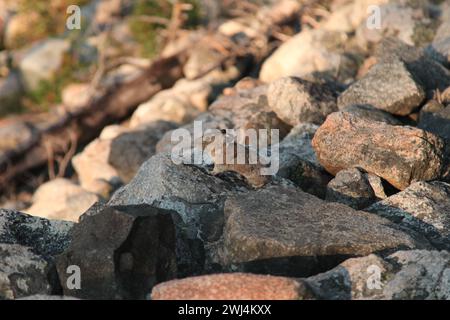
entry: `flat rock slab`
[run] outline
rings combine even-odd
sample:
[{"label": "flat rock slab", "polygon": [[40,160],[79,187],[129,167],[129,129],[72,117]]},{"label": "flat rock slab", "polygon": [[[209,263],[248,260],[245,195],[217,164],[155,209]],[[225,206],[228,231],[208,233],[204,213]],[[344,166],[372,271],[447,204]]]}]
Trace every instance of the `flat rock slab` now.
[{"label": "flat rock slab", "polygon": [[232,273],[230,274],[218,274],[194,277],[178,280],[174,280],[160,284],[153,288],[151,296],[153,300],[296,300],[304,297],[307,290],[302,283],[290,278],[240,273]]},{"label": "flat rock slab", "polygon": [[438,178],[442,174],[444,165],[443,157],[444,149],[444,143],[442,139],[429,132],[407,126],[393,126],[382,122],[372,121],[341,111],[330,115],[325,122],[317,131],[313,139],[312,143],[319,161],[328,172],[335,175],[341,170],[353,167],[359,167],[384,179],[398,189],[403,190],[415,181],[430,180]]},{"label": "flat rock slab", "polygon": [[[225,208],[226,223],[224,234],[224,264],[242,264],[280,258],[299,257],[328,257],[337,260],[342,257],[366,255],[370,253],[402,248],[412,248],[426,246],[403,232],[394,224],[385,219],[369,213],[358,211],[344,205],[335,203],[328,203],[313,196],[293,188],[274,186],[226,199]],[[312,265],[306,273],[316,271],[316,266]],[[313,265],[315,260],[308,260]]]}]

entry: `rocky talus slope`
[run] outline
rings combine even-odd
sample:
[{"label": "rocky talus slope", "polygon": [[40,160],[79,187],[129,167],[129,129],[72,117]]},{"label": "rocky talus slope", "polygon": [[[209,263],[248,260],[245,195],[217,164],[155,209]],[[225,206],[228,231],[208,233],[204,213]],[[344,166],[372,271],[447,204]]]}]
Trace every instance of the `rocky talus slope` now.
[{"label": "rocky talus slope", "polygon": [[[67,144],[60,149],[69,152],[71,143],[81,143],[65,161],[71,170],[42,182],[25,205],[9,201],[0,212],[0,299],[442,299],[450,299],[450,3],[446,1],[371,0],[311,1],[269,1],[242,15],[221,20],[209,29],[180,30],[159,56],[112,85],[103,74],[103,89],[86,99],[89,86],[70,85],[60,106],[43,113],[0,121],[0,180],[8,184],[25,173],[49,163],[45,142]],[[263,133],[277,128],[280,141],[272,140],[265,151],[278,166],[272,175],[260,175],[265,163],[221,163],[223,155],[211,148],[207,130],[197,133],[197,123],[228,138],[228,130],[258,129],[257,142],[263,140]],[[177,142],[172,139],[179,128],[192,135],[190,154],[207,153],[200,163],[177,163],[172,156]],[[379,28],[368,28],[369,5],[377,5],[382,16]],[[246,150],[258,147],[257,143],[235,137],[223,144]],[[82,284],[78,289],[73,275],[79,270]]]}]

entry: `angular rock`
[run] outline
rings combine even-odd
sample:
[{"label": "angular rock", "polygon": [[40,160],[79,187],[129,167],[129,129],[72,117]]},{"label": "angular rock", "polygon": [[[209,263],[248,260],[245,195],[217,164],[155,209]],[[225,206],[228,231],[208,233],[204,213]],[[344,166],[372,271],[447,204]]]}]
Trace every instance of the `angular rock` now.
[{"label": "angular rock", "polygon": [[411,251],[399,251],[383,259],[375,255],[347,260],[335,268],[325,273],[304,279],[308,286],[318,299],[337,300],[347,300],[351,299],[362,300],[448,300],[450,296],[448,285],[450,274],[449,264],[450,260],[450,254],[446,251],[409,250]]},{"label": "angular rock", "polygon": [[366,173],[357,168],[350,168],[338,172],[335,178],[330,181],[327,187],[326,200],[332,202],[338,202],[349,206],[355,209],[364,209],[376,201],[376,196]]},{"label": "angular rock", "polygon": [[[79,224],[75,225],[71,233],[72,241],[68,249],[61,255],[57,257],[57,267],[65,295],[86,299],[144,299],[156,283],[168,280],[175,277],[176,273],[175,248],[175,232],[170,212],[144,205],[139,206],[108,207],[94,215],[85,216]],[[69,265],[77,265],[81,271],[82,282],[81,289],[75,289],[69,288],[65,285],[70,275],[66,271]]]},{"label": "angular rock", "polygon": [[405,227],[412,229],[422,234],[435,246],[440,249],[446,249],[450,248],[450,217],[449,213],[450,207],[450,184],[438,181],[431,182],[417,182],[411,185],[405,190],[374,204],[365,210],[377,214]]},{"label": "angular rock", "polygon": [[223,228],[223,203],[227,195],[241,189],[246,191],[245,184],[236,184],[236,181],[223,179],[208,174],[202,169],[193,165],[175,164],[171,158],[170,154],[161,153],[152,157],[144,163],[130,183],[116,192],[108,203],[112,205],[130,205],[147,204],[159,208],[176,212],[177,216],[174,220],[177,230],[177,260],[179,275],[188,275],[204,268],[204,254],[203,243],[216,241],[220,238]]},{"label": "angular rock", "polygon": [[293,300],[304,299],[308,297],[308,289],[301,282],[294,279],[264,275],[260,275],[240,273],[232,273],[228,274],[220,274],[192,277],[179,280],[174,280],[160,284],[154,287],[151,296],[152,300]]},{"label": "angular rock", "polygon": [[50,258],[62,252],[67,247],[70,242],[69,232],[74,224],[70,222],[54,220],[49,220],[24,214],[16,211],[0,209],[0,243],[5,244],[15,244],[30,247],[33,253],[42,256],[46,258]]},{"label": "angular rock", "polygon": [[108,163],[116,169],[122,181],[129,182],[134,176],[142,164],[156,152],[156,144],[161,139],[165,132],[176,128],[176,125],[172,123],[164,121],[159,121],[147,124],[145,127],[136,128],[135,130],[126,132],[113,139],[111,143],[111,148],[108,159]]},{"label": "angular rock", "polygon": [[296,189],[275,186],[228,198],[225,204],[224,252],[219,253],[222,263],[229,266],[234,270],[294,276],[308,276],[337,264],[347,257],[366,255],[370,253],[387,251],[401,248],[430,247],[425,241],[421,242],[403,232],[387,220],[365,212],[355,210],[344,205],[326,202]]},{"label": "angular rock", "polygon": [[96,202],[100,199],[98,196],[92,193],[86,191],[82,188],[69,180],[61,178],[57,178],[41,185],[36,191],[33,196],[32,202],[33,202],[32,206],[25,210],[26,213],[36,216],[38,216],[49,219],[55,219],[69,221],[78,222],[79,216],[92,206]]},{"label": "angular rock", "polygon": [[74,83],[65,87],[61,93],[62,97],[62,102],[66,109],[73,114],[76,114],[83,111],[84,107],[88,106],[89,100],[91,99],[89,90],[91,85],[84,83]]},{"label": "angular rock", "polygon": [[323,123],[327,115],[333,112],[337,111],[336,94],[326,85],[321,85],[298,78],[290,77],[286,77],[272,82],[269,86],[267,95],[269,105],[281,120],[293,126],[297,125],[304,122],[319,124]]},{"label": "angular rock", "polygon": [[424,51],[408,45],[391,37],[386,37],[379,45],[376,49],[375,54],[378,61],[390,61],[398,59],[404,62],[408,69],[414,76],[414,78],[419,80],[422,85],[425,89],[427,94],[427,98],[432,99],[434,92],[437,89],[443,92],[446,88],[450,86],[450,71],[433,59],[428,57]]},{"label": "angular rock", "polygon": [[51,294],[52,288],[48,280],[48,276],[50,267],[49,263],[41,257],[31,252],[30,248],[18,245],[10,244],[0,244],[0,299],[15,299],[35,294]]},{"label": "angular rock", "polygon": [[346,112],[338,112],[330,115],[325,122],[317,131],[312,142],[313,147],[320,162],[328,172],[334,175],[341,170],[353,167],[359,167],[384,179],[396,188],[403,190],[415,181],[430,180],[437,178],[442,174],[444,163],[443,159],[444,143],[439,137],[422,130],[405,126],[393,126],[382,122],[370,121]]},{"label": "angular rock", "polygon": [[388,62],[381,62],[371,68],[367,74],[361,79],[352,84],[349,88],[340,95],[338,99],[338,105],[340,109],[352,105],[370,105],[381,110],[397,115],[407,115],[420,105],[425,98],[425,93],[420,83],[416,81],[403,62],[397,60]]}]

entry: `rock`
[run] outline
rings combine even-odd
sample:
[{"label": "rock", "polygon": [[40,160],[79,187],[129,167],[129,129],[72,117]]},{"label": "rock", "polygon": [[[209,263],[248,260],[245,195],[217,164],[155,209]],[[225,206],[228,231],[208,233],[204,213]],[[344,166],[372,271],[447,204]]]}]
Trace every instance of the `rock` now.
[{"label": "rock", "polygon": [[361,0],[357,1],[352,1],[345,3],[334,10],[332,10],[330,15],[324,22],[322,27],[326,30],[335,31],[340,31],[350,33],[355,31],[362,23],[368,21],[366,20],[370,13],[369,6],[375,5],[379,6],[388,2],[388,0]]},{"label": "rock", "polygon": [[[175,247],[175,232],[170,212],[143,205],[139,206],[108,207],[96,214],[84,217],[79,224],[75,225],[71,233],[72,241],[68,249],[57,258],[57,267],[65,295],[86,299],[144,299],[156,283],[172,279],[176,274]],[[80,266],[82,281],[81,289],[71,289],[64,285],[70,275],[66,273],[66,268],[71,265]]]},{"label": "rock", "polygon": [[41,185],[34,194],[32,201],[33,203],[31,207],[25,210],[26,213],[36,216],[38,216],[49,219],[55,219],[69,221],[78,222],[79,216],[85,212],[90,207],[99,200],[98,196],[92,193],[86,191],[82,188],[69,180],[61,178],[57,178]]},{"label": "rock", "polygon": [[345,107],[341,110],[353,114],[358,117],[367,118],[365,119],[376,121],[384,122],[391,125],[400,125],[402,124],[399,120],[389,113],[381,110],[369,105],[352,105]]},{"label": "rock", "polygon": [[408,70],[403,62],[398,60],[387,62],[381,62],[371,68],[367,74],[361,79],[352,84],[349,88],[340,95],[338,99],[338,105],[340,110],[347,106],[356,104],[369,105],[384,111],[397,115],[407,115],[420,105],[425,98],[425,93],[421,85],[417,83],[412,75]]},{"label": "rock", "polygon": [[330,115],[325,122],[317,131],[312,142],[313,147],[320,162],[328,172],[334,175],[341,170],[353,167],[357,167],[381,177],[398,189],[403,190],[415,181],[436,179],[442,174],[444,165],[443,157],[444,149],[444,143],[439,137],[422,130],[406,126],[394,126],[381,122],[372,121],[341,111]]},{"label": "rock", "polygon": [[18,112],[20,99],[22,95],[22,85],[19,76],[14,72],[9,74],[6,78],[0,80],[0,116],[8,115],[6,114],[13,113]]},{"label": "rock", "polygon": [[366,255],[374,252],[387,251],[399,248],[429,247],[426,241],[420,242],[402,231],[387,220],[365,212],[355,210],[340,204],[325,202],[313,196],[293,188],[273,186],[226,199],[225,207],[224,249],[219,256],[224,264],[235,270],[293,276],[308,276],[337,264],[347,257]]},{"label": "rock", "polygon": [[442,92],[448,87],[450,86],[450,71],[446,69],[439,63],[428,57],[424,51],[408,45],[392,37],[387,37],[376,47],[375,55],[378,61],[391,61],[397,59],[403,61],[414,78],[419,80],[422,85],[425,89],[427,94],[427,98],[432,98],[436,89],[438,89]]},{"label": "rock", "polygon": [[29,247],[36,254],[46,258],[50,258],[62,252],[68,245],[70,241],[69,232],[74,224],[70,222],[54,220],[49,220],[32,216],[19,212],[11,210],[0,209],[0,244],[16,244]]},{"label": "rock", "polygon": [[435,246],[440,249],[448,249],[450,236],[450,218],[447,213],[450,207],[450,184],[438,181],[426,182],[421,181],[412,184],[405,190],[374,204],[368,208],[366,210],[380,215],[396,223],[416,231],[424,235]]},{"label": "rock", "polygon": [[[209,129],[223,131],[227,129],[233,129],[235,133],[245,133],[247,129],[264,130],[279,129],[279,138],[283,138],[290,131],[291,127],[278,118],[268,105],[266,94],[267,90],[267,85],[257,85],[252,81],[244,80],[232,89],[227,90],[227,94],[222,96],[213,103],[212,103],[207,112],[202,114],[191,123],[181,127],[189,131],[194,139],[202,138]],[[158,143],[157,148],[157,152],[167,152],[172,150],[174,143],[171,141],[172,131],[168,131],[165,135]],[[244,144],[252,144],[252,141],[242,141],[237,138],[237,143]],[[201,123],[201,127],[199,131],[194,130],[197,123]]]},{"label": "rock", "polygon": [[215,88],[224,86],[240,76],[241,72],[237,67],[233,67],[223,70],[214,70],[208,73],[204,76],[196,80],[180,79],[172,88],[164,90],[160,92],[147,102],[139,106],[132,116],[130,122],[130,127],[135,128],[141,125],[155,121],[161,120],[173,122],[179,124],[185,124],[197,117],[202,112],[207,110],[210,100],[215,98],[219,92]]},{"label": "rock", "polygon": [[362,300],[438,300],[446,300],[450,298],[450,293],[448,289],[448,285],[450,271],[448,267],[450,258],[449,252],[444,251],[409,250],[411,251],[399,251],[383,259],[375,255],[347,260],[335,268],[325,273],[305,279],[307,284],[318,299],[337,300],[349,299]]},{"label": "rock", "polygon": [[39,135],[36,129],[31,125],[25,122],[19,121],[10,121],[6,120],[4,123],[0,122],[0,163],[2,164],[10,160],[11,157],[17,154],[24,152],[33,146],[39,140]]},{"label": "rock", "polygon": [[165,132],[176,128],[176,125],[172,123],[163,121],[157,121],[159,122],[150,123],[143,127],[138,128],[132,131],[125,132],[112,140],[110,148],[111,148],[108,158],[108,163],[116,169],[122,181],[126,183],[131,180],[139,169],[142,163],[153,155],[155,154],[157,142],[161,139]]},{"label": "rock", "polygon": [[347,56],[342,55],[342,44],[347,38],[345,33],[315,29],[313,30],[304,30],[284,43],[263,63],[259,77],[263,81],[268,83],[283,77],[290,76],[303,77],[319,74],[336,75],[343,65],[350,65],[350,69],[349,74],[356,74],[356,65],[352,67],[352,63]]},{"label": "rock", "polygon": [[362,46],[368,46],[368,43],[376,43],[381,41],[384,35],[393,36],[410,45],[414,45],[413,37],[415,24],[414,17],[414,10],[411,6],[406,6],[396,3],[389,3],[378,7],[381,20],[380,21],[381,25],[380,28],[369,28],[365,22],[360,24],[360,26],[357,31],[357,38]]},{"label": "rock", "polygon": [[327,115],[333,112],[337,111],[336,96],[334,92],[327,86],[314,83],[298,78],[290,77],[286,77],[273,82],[269,86],[267,95],[269,105],[281,120],[293,126],[303,122],[308,122],[318,124],[322,124]]},{"label": "rock", "polygon": [[0,244],[0,299],[14,299],[36,294],[51,294],[52,289],[48,280],[48,276],[50,265],[41,257],[35,254],[28,248],[23,246],[11,244]]},{"label": "rock", "polygon": [[450,105],[446,107],[436,101],[431,100],[421,109],[419,119],[418,127],[422,129],[435,134],[447,140],[450,139]]},{"label": "rock", "polygon": [[364,209],[376,201],[376,196],[366,173],[357,168],[350,168],[338,172],[335,178],[330,181],[327,187],[326,200],[332,202],[338,202],[349,206],[355,209]]},{"label": "rock", "polygon": [[293,279],[281,277],[276,277],[268,275],[260,275],[240,273],[233,273],[229,274],[219,274],[200,276],[178,280],[174,280],[160,284],[154,287],[151,296],[152,300],[294,300],[303,299],[308,296],[308,289],[300,282]]},{"label": "rock", "polygon": [[82,188],[88,191],[102,196],[107,198],[117,186],[121,184],[122,182],[116,169],[109,164],[108,161],[111,149],[112,139],[105,139],[99,138],[94,140],[80,153],[73,157],[72,164],[77,174]]},{"label": "rock", "polygon": [[147,204],[159,208],[176,212],[177,216],[175,220],[177,231],[177,260],[179,276],[192,274],[196,270],[204,270],[204,254],[203,243],[217,241],[221,236],[223,228],[223,203],[227,195],[241,189],[246,190],[243,186],[230,181],[226,181],[216,176],[209,175],[201,168],[193,165],[175,164],[168,153],[160,153],[152,157],[144,163],[130,183],[117,191],[109,201],[109,205],[117,206]]},{"label": "rock", "polygon": [[57,71],[62,67],[64,54],[67,53],[70,47],[70,43],[66,40],[58,39],[47,39],[33,46],[24,56],[20,62],[19,67],[26,89],[30,91],[36,90],[41,82],[42,81],[51,80]]},{"label": "rock", "polygon": [[317,196],[321,198],[325,198],[326,186],[332,177],[325,171],[318,161],[311,144],[311,141],[318,127],[317,125],[305,123],[294,127],[288,135],[281,142],[279,148],[279,169],[277,175],[284,178],[288,179],[293,182],[304,191]]},{"label": "rock", "polygon": [[88,104],[91,97],[89,91],[90,85],[83,83],[73,83],[64,88],[62,92],[62,102],[66,109],[71,113],[76,114],[84,109]]}]

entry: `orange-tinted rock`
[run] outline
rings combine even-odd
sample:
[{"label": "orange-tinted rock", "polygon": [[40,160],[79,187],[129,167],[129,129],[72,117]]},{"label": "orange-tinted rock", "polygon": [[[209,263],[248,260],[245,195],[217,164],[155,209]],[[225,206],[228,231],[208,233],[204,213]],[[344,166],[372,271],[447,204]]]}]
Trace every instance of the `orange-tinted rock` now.
[{"label": "orange-tinted rock", "polygon": [[154,287],[151,296],[153,300],[290,300],[306,298],[311,298],[303,284],[293,279],[266,275],[258,275],[242,273],[232,273],[230,274],[218,274],[194,277],[178,280],[174,280],[162,283]]},{"label": "orange-tinted rock", "polygon": [[395,187],[402,190],[409,186],[413,181],[430,180],[440,177],[443,169],[443,160],[444,144],[443,140],[431,133],[415,128],[407,126],[395,126],[359,117],[346,112],[338,112],[330,115],[325,122],[317,131],[313,139],[312,143],[319,161],[327,171],[334,175],[341,170],[353,167],[359,167],[386,180]]}]

